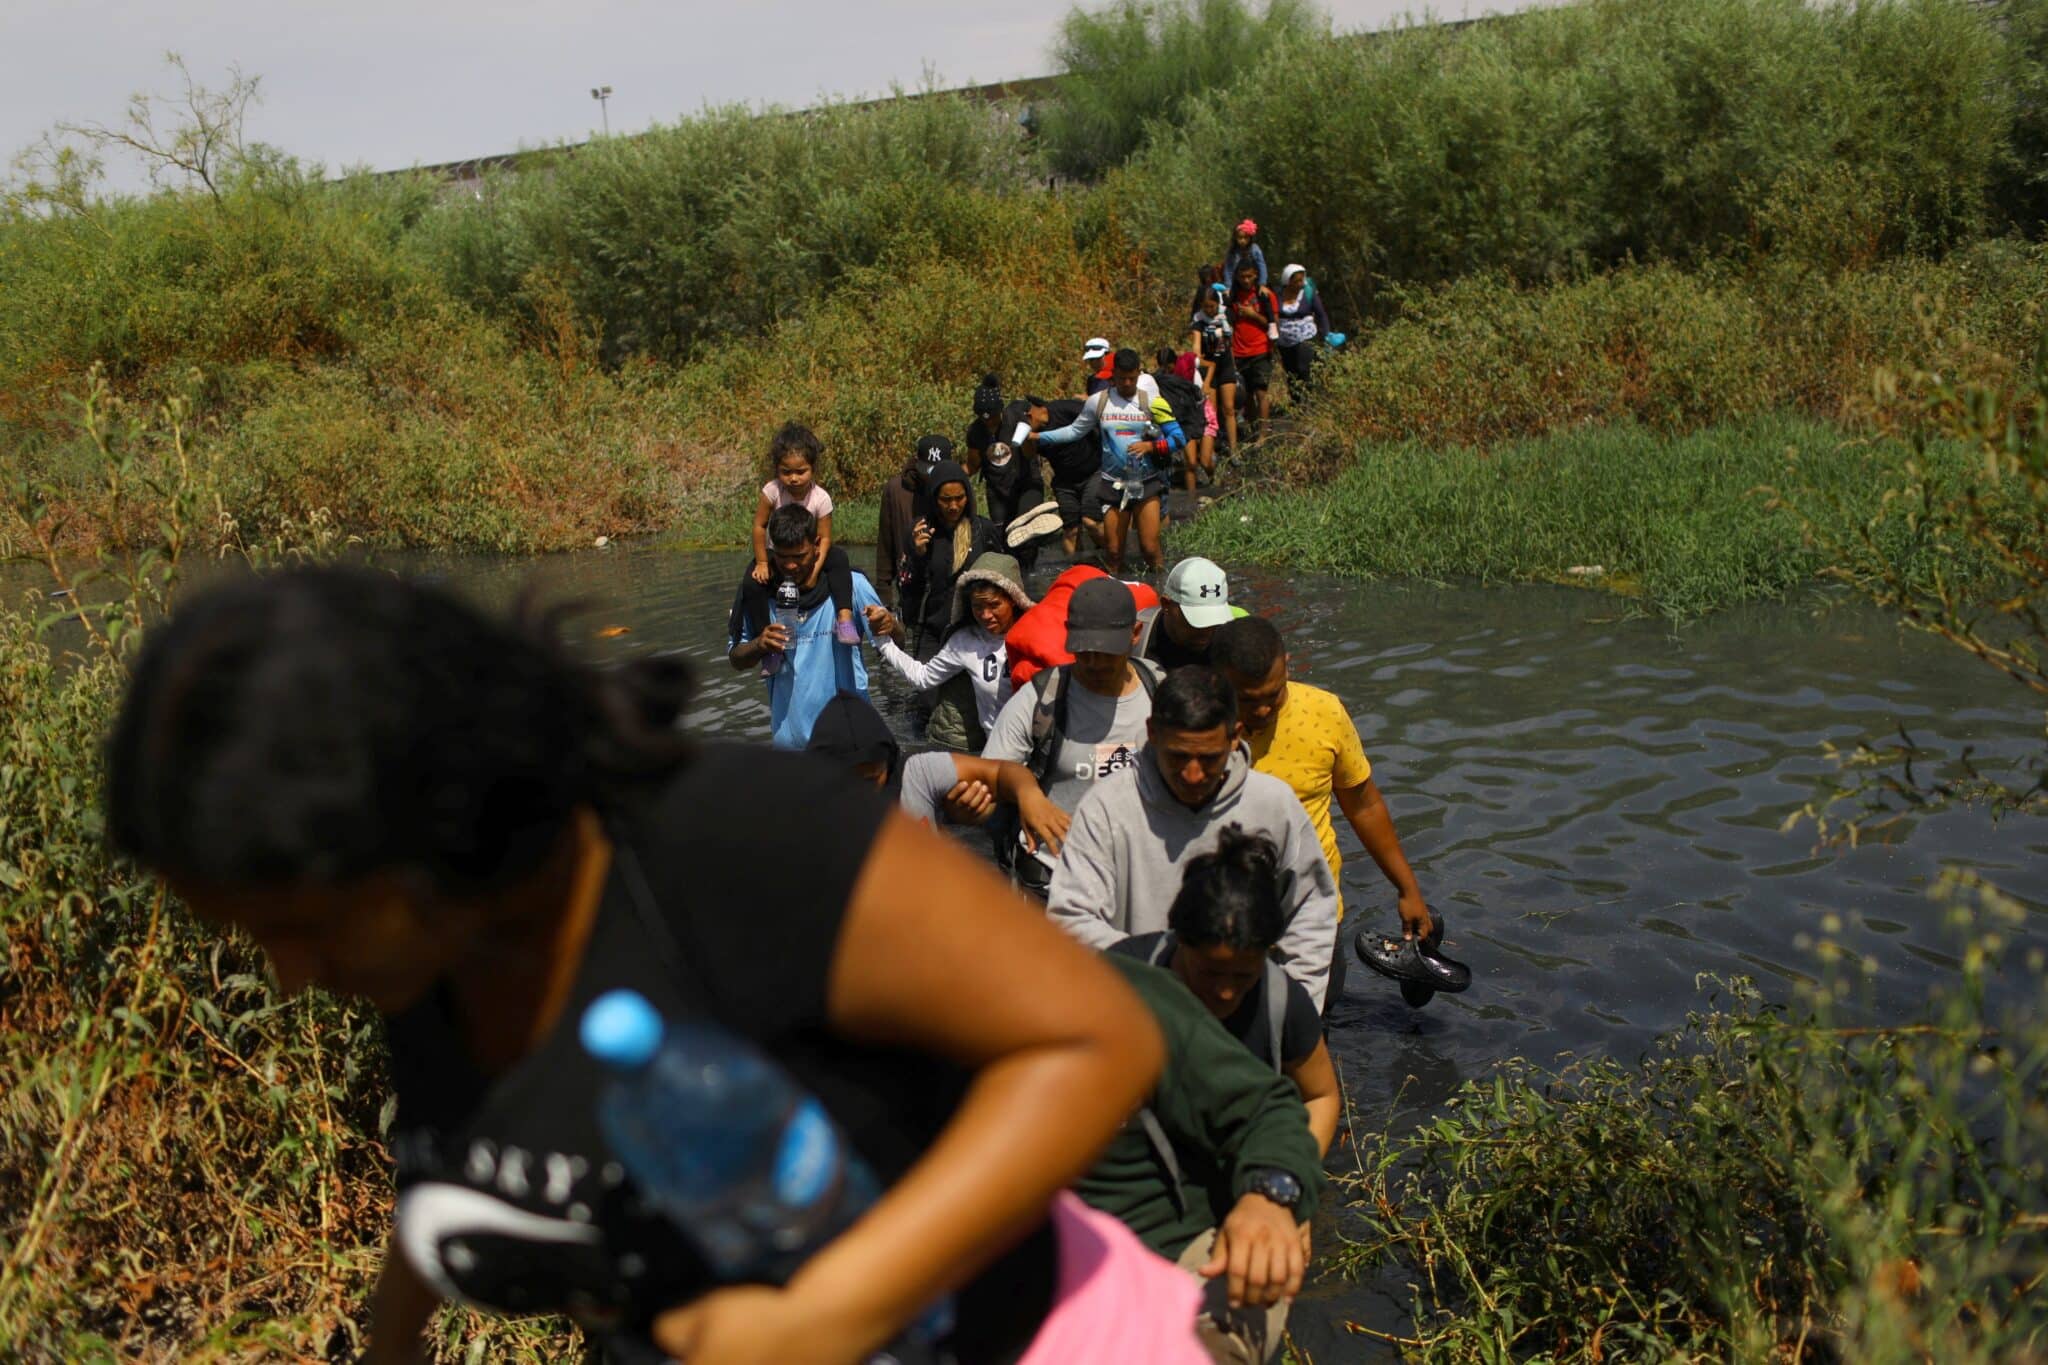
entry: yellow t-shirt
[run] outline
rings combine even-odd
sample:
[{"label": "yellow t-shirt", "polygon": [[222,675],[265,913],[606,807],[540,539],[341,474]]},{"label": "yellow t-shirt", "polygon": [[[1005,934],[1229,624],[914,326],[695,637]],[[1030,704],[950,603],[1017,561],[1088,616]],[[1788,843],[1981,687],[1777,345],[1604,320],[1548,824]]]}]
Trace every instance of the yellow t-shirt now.
[{"label": "yellow t-shirt", "polygon": [[1341,885],[1341,859],[1332,822],[1333,792],[1362,785],[1373,772],[1355,727],[1341,700],[1326,690],[1291,681],[1272,728],[1251,739],[1253,768],[1289,783],[1308,814],[1334,879]]}]

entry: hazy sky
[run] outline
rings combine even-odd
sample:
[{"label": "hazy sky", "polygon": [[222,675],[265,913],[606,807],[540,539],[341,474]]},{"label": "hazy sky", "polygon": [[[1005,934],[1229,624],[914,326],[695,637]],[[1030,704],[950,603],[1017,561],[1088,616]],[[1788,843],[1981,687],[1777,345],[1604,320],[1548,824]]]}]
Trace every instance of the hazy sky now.
[{"label": "hazy sky", "polygon": [[[202,84],[224,84],[230,64],[261,78],[263,100],[250,117],[249,135],[332,169],[363,164],[383,170],[586,138],[601,122],[590,87],[610,83],[609,123],[619,133],[673,120],[710,102],[809,104],[824,94],[883,93],[893,81],[915,86],[931,70],[943,85],[975,84],[1048,72],[1048,44],[1068,0],[668,0],[329,0],[0,0],[0,152],[9,158],[56,122],[117,122],[131,92],[174,88],[163,53],[179,51]],[[1384,27],[1423,7],[1422,0],[1322,0],[1340,30]],[[1437,0],[1428,8],[1448,19],[1527,7],[1532,0]],[[112,166],[120,183],[134,183],[136,172]]]}]

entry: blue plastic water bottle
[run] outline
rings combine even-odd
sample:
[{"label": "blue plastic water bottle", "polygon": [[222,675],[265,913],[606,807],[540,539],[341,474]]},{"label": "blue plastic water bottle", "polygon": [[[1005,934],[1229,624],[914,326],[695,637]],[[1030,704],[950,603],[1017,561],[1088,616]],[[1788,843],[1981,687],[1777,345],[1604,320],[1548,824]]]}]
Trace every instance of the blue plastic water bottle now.
[{"label": "blue plastic water bottle", "polygon": [[[600,1097],[598,1118],[605,1138],[646,1199],[692,1241],[721,1280],[784,1284],[811,1255],[857,1219],[879,1196],[879,1184],[819,1103],[761,1051],[722,1029],[693,1019],[666,1024],[650,1002],[632,990],[611,990],[591,1003],[582,1016],[579,1033],[585,1050],[614,1074]],[[951,1304],[942,1301],[912,1329],[913,1340],[934,1341],[952,1329]]]}]

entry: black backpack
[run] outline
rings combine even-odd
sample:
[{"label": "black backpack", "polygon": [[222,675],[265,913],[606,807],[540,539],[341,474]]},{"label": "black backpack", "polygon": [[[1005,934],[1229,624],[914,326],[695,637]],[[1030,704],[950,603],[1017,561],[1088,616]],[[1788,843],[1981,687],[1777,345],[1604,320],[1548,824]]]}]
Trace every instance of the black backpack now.
[{"label": "black backpack", "polygon": [[1199,386],[1168,371],[1156,371],[1153,376],[1159,387],[1161,396],[1172,410],[1175,418],[1182,428],[1184,437],[1190,441],[1198,440],[1206,428],[1207,422],[1202,391]]}]

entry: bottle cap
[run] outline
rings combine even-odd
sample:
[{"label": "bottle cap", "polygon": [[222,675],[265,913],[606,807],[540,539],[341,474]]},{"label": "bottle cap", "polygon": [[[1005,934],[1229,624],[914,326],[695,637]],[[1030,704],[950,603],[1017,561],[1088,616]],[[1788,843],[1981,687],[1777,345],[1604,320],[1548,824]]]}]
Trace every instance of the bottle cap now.
[{"label": "bottle cap", "polygon": [[631,1070],[647,1064],[659,1048],[665,1030],[660,1015],[642,995],[629,989],[615,989],[600,996],[586,1008],[580,1022],[580,1039],[585,1050],[597,1060],[617,1070]]}]

